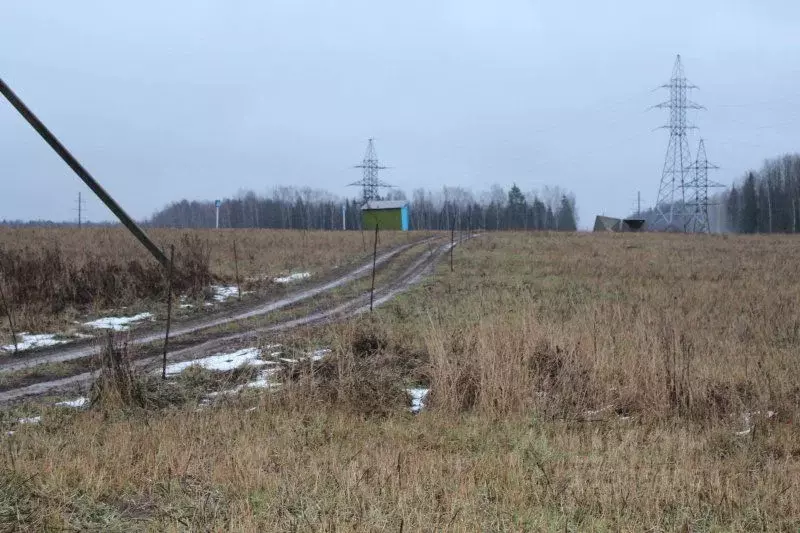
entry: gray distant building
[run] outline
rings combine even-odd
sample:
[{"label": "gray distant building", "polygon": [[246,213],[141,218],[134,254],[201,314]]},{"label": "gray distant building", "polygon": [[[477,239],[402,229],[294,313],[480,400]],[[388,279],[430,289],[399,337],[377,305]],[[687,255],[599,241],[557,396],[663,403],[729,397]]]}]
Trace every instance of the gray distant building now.
[{"label": "gray distant building", "polygon": [[594,226],[594,232],[640,232],[645,230],[646,222],[644,219],[621,219],[604,216],[597,216]]}]

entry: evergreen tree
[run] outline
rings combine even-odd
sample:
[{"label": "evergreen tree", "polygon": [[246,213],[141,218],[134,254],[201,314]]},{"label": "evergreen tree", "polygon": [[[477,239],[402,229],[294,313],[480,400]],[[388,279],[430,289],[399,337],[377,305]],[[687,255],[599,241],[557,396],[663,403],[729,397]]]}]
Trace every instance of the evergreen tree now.
[{"label": "evergreen tree", "polygon": [[575,217],[574,210],[572,203],[566,196],[562,196],[561,203],[557,216],[558,221],[557,225],[557,229],[561,231],[577,231],[577,225]]},{"label": "evergreen tree", "polygon": [[743,233],[756,233],[758,229],[759,216],[758,199],[756,191],[756,180],[755,176],[751,171],[746,179],[742,188],[742,203],[740,225],[740,231]]},{"label": "evergreen tree", "polygon": [[734,232],[738,232],[741,231],[740,216],[740,193],[734,185],[728,195],[726,203],[726,207],[729,229]]},{"label": "evergreen tree", "polygon": [[508,210],[510,227],[516,229],[524,227],[524,220],[527,203],[525,198],[519,187],[514,183],[508,194]]}]

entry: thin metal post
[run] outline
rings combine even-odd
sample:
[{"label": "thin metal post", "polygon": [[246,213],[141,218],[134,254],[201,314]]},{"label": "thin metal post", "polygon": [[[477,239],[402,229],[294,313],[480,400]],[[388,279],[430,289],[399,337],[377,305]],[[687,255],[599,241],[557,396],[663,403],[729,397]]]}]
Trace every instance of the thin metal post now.
[{"label": "thin metal post", "polygon": [[236,241],[234,238],[233,244],[233,248],[235,264],[235,273],[237,286],[237,290],[238,300],[241,301],[241,289],[239,273],[238,268],[238,257],[237,252]]},{"label": "thin metal post", "polygon": [[5,293],[3,289],[3,283],[0,282],[0,296],[8,318],[10,330],[11,330],[14,347],[14,354],[16,354],[18,350],[18,343],[13,320],[13,316],[10,305],[5,296]]},{"label": "thin metal post", "polygon": [[370,312],[374,311],[373,310],[375,281],[376,269],[377,247],[378,239],[379,225],[376,221],[375,232],[374,247],[373,258],[372,279],[370,295]]},{"label": "thin metal post", "polygon": [[148,250],[159,263],[165,268],[169,268],[169,262],[165,255],[158,247],[123,209],[104,189],[47,128],[10,88],[0,77],[0,92],[23,117],[64,161],[118,218],[122,223]]},{"label": "thin metal post", "polygon": [[168,270],[168,288],[167,315],[166,330],[164,344],[162,370],[162,379],[166,379],[167,358],[169,338],[171,323],[172,299],[172,291],[174,268],[174,244],[171,245],[170,258]]},{"label": "thin metal post", "polygon": [[455,271],[454,270],[453,259],[454,243],[455,223],[455,219],[454,217],[451,229],[451,236],[450,259],[450,264],[451,272]]}]

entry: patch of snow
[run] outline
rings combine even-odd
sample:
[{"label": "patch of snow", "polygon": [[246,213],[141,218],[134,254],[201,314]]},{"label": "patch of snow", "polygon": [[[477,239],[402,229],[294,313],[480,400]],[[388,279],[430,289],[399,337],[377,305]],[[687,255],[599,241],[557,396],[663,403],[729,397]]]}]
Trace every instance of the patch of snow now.
[{"label": "patch of snow", "polygon": [[239,296],[239,289],[235,286],[224,286],[214,285],[211,287],[214,293],[213,299],[218,302],[223,302],[231,298]]},{"label": "patch of snow", "polygon": [[[28,350],[34,348],[50,346],[66,343],[71,341],[67,340],[56,339],[54,334],[37,334],[21,333],[17,335],[17,347],[18,351]],[[13,344],[0,347],[1,350],[13,352],[15,348],[14,344]]]},{"label": "patch of snow", "polygon": [[295,364],[299,362],[297,359],[285,358],[279,358],[280,361],[289,364]]},{"label": "patch of snow", "polygon": [[180,307],[182,309],[190,309],[194,307],[194,305],[192,304],[181,304]]},{"label": "patch of snow", "polygon": [[250,366],[261,366],[268,363],[260,359],[261,351],[257,348],[247,348],[232,353],[220,354],[203,358],[172,364],[167,367],[166,371],[167,375],[174,375],[179,373],[192,366],[199,366],[206,369],[214,371],[229,371],[245,365]]},{"label": "patch of snow", "polygon": [[263,347],[264,350],[273,350],[277,348],[281,348],[283,346],[280,344],[270,344]]},{"label": "patch of snow", "polygon": [[429,392],[429,389],[419,388],[411,388],[406,390],[407,394],[410,396],[412,404],[409,410],[413,413],[419,413],[424,407],[424,401],[427,396]]},{"label": "patch of snow", "polygon": [[126,331],[130,329],[130,325],[146,319],[152,319],[153,317],[152,313],[147,312],[129,317],[106,317],[83,324],[86,326],[98,329],[110,329],[116,331]]},{"label": "patch of snow", "polygon": [[18,419],[18,423],[23,424],[37,424],[41,422],[41,416],[35,416],[37,417],[26,418],[22,418]]},{"label": "patch of snow", "polygon": [[291,283],[309,278],[312,275],[308,272],[301,272],[299,273],[290,274],[289,276],[273,278],[274,283],[282,284],[286,284]]},{"label": "patch of snow", "polygon": [[311,353],[310,357],[309,357],[311,361],[316,362],[321,360],[331,353],[331,349],[318,349]]},{"label": "patch of snow", "polygon": [[81,408],[86,405],[90,401],[84,397],[80,397],[73,400],[58,402],[54,405],[59,406],[75,408]]},{"label": "patch of snow", "polygon": [[280,387],[280,383],[270,381],[270,376],[277,372],[277,369],[267,369],[260,372],[258,377],[256,380],[243,384],[237,386],[231,389],[209,393],[206,398],[215,398],[220,396],[224,396],[236,394],[245,389],[251,388],[260,389],[272,389]]}]

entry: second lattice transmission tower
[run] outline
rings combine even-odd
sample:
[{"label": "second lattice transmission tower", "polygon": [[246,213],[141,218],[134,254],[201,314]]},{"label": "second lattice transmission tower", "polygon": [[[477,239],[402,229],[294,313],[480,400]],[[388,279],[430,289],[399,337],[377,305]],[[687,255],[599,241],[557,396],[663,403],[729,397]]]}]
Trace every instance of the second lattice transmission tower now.
[{"label": "second lattice transmission tower", "polygon": [[382,166],[378,161],[374,145],[374,139],[370,138],[364,158],[360,164],[353,167],[362,169],[363,173],[363,177],[360,181],[349,184],[349,186],[358,186],[362,187],[362,202],[365,204],[370,201],[379,199],[379,189],[382,187],[391,187],[393,186],[383,182],[379,179],[379,171],[387,169],[389,167]]},{"label": "second lattice transmission tower", "polygon": [[670,110],[670,123],[662,127],[669,130],[670,136],[655,208],[657,217],[656,224],[663,223],[670,229],[688,229],[687,225],[691,224],[691,217],[687,210],[687,189],[691,187],[693,179],[691,167],[693,163],[690,152],[687,131],[695,127],[687,123],[687,110],[692,109],[703,109],[703,107],[689,100],[688,95],[690,90],[696,88],[685,77],[680,55],[675,60],[672,76],[669,82],[661,87],[669,90],[669,99],[655,107]]},{"label": "second lattice transmission tower", "polygon": [[692,176],[687,188],[686,208],[685,212],[686,218],[685,230],[700,233],[710,233],[709,205],[713,205],[709,199],[709,188],[725,187],[708,179],[708,171],[719,168],[717,166],[708,162],[705,147],[704,140],[700,139],[695,162],[689,168]]}]

